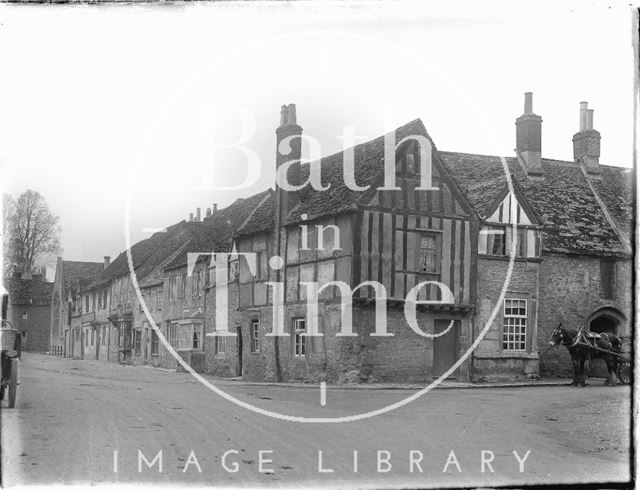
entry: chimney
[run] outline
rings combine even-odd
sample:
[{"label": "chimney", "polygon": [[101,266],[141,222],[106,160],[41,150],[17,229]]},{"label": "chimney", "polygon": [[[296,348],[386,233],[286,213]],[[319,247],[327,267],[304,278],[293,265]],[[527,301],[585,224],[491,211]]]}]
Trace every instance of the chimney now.
[{"label": "chimney", "polygon": [[580,102],[580,121],[579,132],[573,135],[573,145],[574,161],[581,162],[585,165],[586,171],[591,174],[600,174],[599,160],[600,152],[600,143],[601,137],[599,132],[593,129],[593,110],[588,108],[588,102]]},{"label": "chimney", "polygon": [[199,207],[197,208],[196,209],[196,216],[195,220],[199,222],[201,221],[201,208]]},{"label": "chimney", "polygon": [[[280,125],[276,130],[277,139],[276,156],[276,169],[285,163],[293,160],[297,162],[290,166],[287,173],[287,180],[290,185],[301,185],[300,167],[301,151],[301,138],[295,138],[291,139],[285,149],[291,149],[287,155],[280,152],[280,143],[286,138],[293,136],[300,136],[302,133],[302,128],[297,123],[295,103],[281,106]],[[286,216],[297,202],[298,198],[297,192],[282,191],[276,182],[277,199],[279,212],[282,216]]]},{"label": "chimney", "polygon": [[211,208],[206,208],[206,216],[207,218],[210,217],[212,213]]},{"label": "chimney", "polygon": [[106,269],[110,264],[110,256],[104,256],[104,269]]},{"label": "chimney", "polygon": [[516,119],[516,150],[519,155],[526,166],[527,174],[531,176],[540,175],[543,173],[541,161],[541,125],[542,121],[541,117],[533,113],[532,104],[532,92],[525,92],[524,113]]},{"label": "chimney", "polygon": [[213,212],[216,212],[218,210],[218,206],[217,203],[213,203],[213,207],[212,208]]},{"label": "chimney", "polygon": [[194,217],[193,213],[189,213],[189,222],[193,222],[194,218]]}]

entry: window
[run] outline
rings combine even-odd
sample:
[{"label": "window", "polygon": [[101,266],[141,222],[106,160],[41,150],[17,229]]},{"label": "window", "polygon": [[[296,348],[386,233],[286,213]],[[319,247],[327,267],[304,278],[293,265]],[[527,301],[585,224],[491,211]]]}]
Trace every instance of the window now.
[{"label": "window", "polygon": [[162,289],[158,289],[156,292],[156,309],[160,311],[161,309],[162,311],[162,299],[163,301],[162,294]]},{"label": "window", "polygon": [[521,351],[526,351],[526,345],[527,309],[527,299],[504,299],[503,337],[502,346],[504,350]]},{"label": "window", "polygon": [[159,338],[155,330],[151,330],[151,355],[158,355],[159,352],[158,349]]},{"label": "window", "polygon": [[614,299],[615,281],[616,272],[615,267],[615,261],[611,260],[600,260],[600,287],[601,297],[607,299]]},{"label": "window", "polygon": [[294,356],[299,357],[305,356],[306,352],[306,347],[304,334],[306,330],[306,320],[301,318],[293,319],[294,348]]},{"label": "window", "polygon": [[106,342],[106,335],[107,329],[106,331],[106,326],[102,326],[101,329],[101,345],[104,346]]},{"label": "window", "polygon": [[22,319],[24,320],[28,319],[28,312],[27,310],[23,310],[22,315]]},{"label": "window", "polygon": [[517,233],[516,256],[518,257],[527,257],[527,229],[523,227],[517,227]]},{"label": "window", "polygon": [[221,336],[215,336],[215,354],[224,354],[226,350],[226,336],[219,335]]},{"label": "window", "polygon": [[256,281],[268,280],[268,261],[267,252],[268,251],[264,250],[256,253]]},{"label": "window", "polygon": [[90,342],[92,346],[95,345],[95,328],[91,328],[90,330],[91,334],[91,342]]},{"label": "window", "polygon": [[420,244],[417,271],[424,273],[436,273],[437,269],[437,259],[436,240],[436,236],[432,234],[420,236]]},{"label": "window", "polygon": [[167,323],[167,340],[170,345],[174,348],[177,346],[176,327],[176,325],[169,323]]},{"label": "window", "polygon": [[487,240],[487,255],[506,255],[505,238],[505,228],[503,227],[490,226],[485,228],[486,232]]},{"label": "window", "polygon": [[84,329],[85,342],[85,346],[88,346],[89,338],[89,337],[88,333],[86,329]]},{"label": "window", "polygon": [[135,331],[134,329],[134,348],[136,356],[141,354],[141,342],[142,332],[140,329],[136,329]]},{"label": "window", "polygon": [[238,279],[239,271],[239,260],[235,260],[229,263],[229,282],[235,281]]},{"label": "window", "polygon": [[253,353],[259,353],[259,321],[260,320],[256,319],[251,320],[250,337],[251,335],[250,352]]},{"label": "window", "polygon": [[210,287],[215,287],[215,267],[212,267],[208,269],[208,273],[207,286]]},{"label": "window", "polygon": [[89,297],[87,294],[85,297],[85,312],[89,312]]},{"label": "window", "polygon": [[177,276],[177,299],[181,299],[185,297],[185,290],[186,276],[184,275],[181,275]]}]

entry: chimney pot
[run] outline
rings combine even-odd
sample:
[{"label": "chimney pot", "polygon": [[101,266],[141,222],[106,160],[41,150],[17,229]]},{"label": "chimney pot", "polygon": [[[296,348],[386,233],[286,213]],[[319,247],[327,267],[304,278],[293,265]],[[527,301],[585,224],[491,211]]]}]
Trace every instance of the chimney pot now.
[{"label": "chimney pot", "polygon": [[200,222],[201,220],[201,208],[199,207],[197,208],[196,209],[196,221]]},{"label": "chimney pot", "polygon": [[587,109],[586,125],[586,129],[589,130],[593,130],[593,121],[594,111],[593,109],[589,109],[588,111]]},{"label": "chimney pot", "polygon": [[588,102],[580,102],[580,121],[579,128],[580,126],[580,131],[584,131],[586,129],[587,123],[587,118]]},{"label": "chimney pot", "polygon": [[531,114],[533,113],[532,106],[532,92],[526,92],[525,94],[524,113],[527,114]]},{"label": "chimney pot", "polygon": [[111,257],[109,256],[104,256],[104,269],[105,269],[110,265],[110,261]]}]

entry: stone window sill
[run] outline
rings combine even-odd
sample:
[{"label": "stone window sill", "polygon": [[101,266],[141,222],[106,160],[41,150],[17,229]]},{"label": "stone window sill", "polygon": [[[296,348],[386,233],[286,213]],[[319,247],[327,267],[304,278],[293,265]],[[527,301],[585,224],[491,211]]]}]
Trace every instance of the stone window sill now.
[{"label": "stone window sill", "polygon": [[495,358],[504,359],[514,358],[517,359],[532,359],[534,360],[539,358],[538,353],[524,352],[518,352],[514,351],[512,352],[475,352],[474,357],[478,359],[497,359]]}]

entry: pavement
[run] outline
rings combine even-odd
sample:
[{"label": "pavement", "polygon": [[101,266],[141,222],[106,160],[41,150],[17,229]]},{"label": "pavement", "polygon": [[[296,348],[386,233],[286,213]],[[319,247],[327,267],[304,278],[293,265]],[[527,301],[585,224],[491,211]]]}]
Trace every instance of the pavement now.
[{"label": "pavement", "polygon": [[[20,364],[17,408],[10,410],[2,400],[2,485],[51,484],[204,485],[222,487],[434,488],[589,482],[602,485],[630,480],[630,387],[606,387],[597,382],[583,389],[531,381],[527,386],[484,387],[480,389],[437,389],[402,404],[418,390],[407,385],[329,387],[323,397],[319,386],[283,384],[271,385],[207,378],[221,393],[214,393],[188,374],[92,361],[77,361],[25,353]],[[357,415],[394,408],[368,418]]]}]

